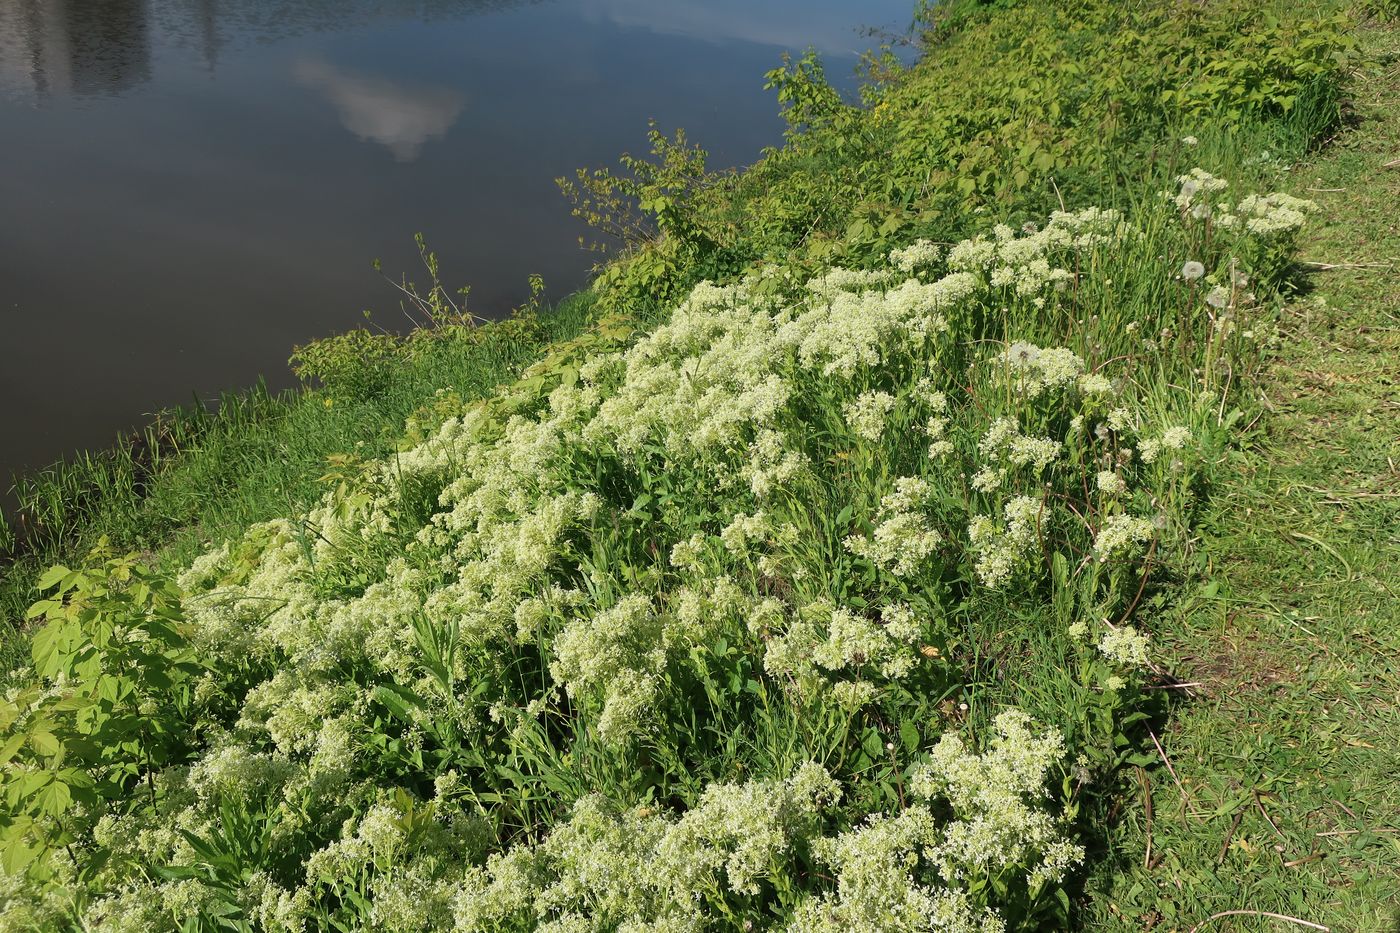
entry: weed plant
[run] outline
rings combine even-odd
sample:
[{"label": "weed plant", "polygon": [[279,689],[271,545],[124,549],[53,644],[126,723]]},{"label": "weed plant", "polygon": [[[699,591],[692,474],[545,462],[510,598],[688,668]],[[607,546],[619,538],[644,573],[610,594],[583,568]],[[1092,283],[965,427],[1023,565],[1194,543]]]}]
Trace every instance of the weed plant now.
[{"label": "weed plant", "polygon": [[[142,494],[118,493],[128,538],[45,572],[30,610],[32,664],[0,704],[5,772],[0,828],[6,924],[17,929],[988,930],[1066,928],[1123,766],[1147,763],[1143,729],[1162,710],[1151,623],[1193,566],[1197,517],[1243,416],[1238,394],[1266,343],[1309,203],[1246,185],[1332,128],[1348,39],[1341,20],[1304,11],[1253,19],[1242,6],[1044,2],[959,8],[929,25],[925,62],[872,87],[860,108],[834,97],[811,56],[771,74],[792,127],[787,145],[743,176],[711,177],[684,138],[653,137],[659,160],[577,178],[573,194],[599,224],[656,223],[567,314],[479,327],[458,320],[399,342],[359,333],[298,352],[299,365],[327,385],[280,405],[251,450],[266,479],[241,479],[230,511],[209,513],[179,497],[204,455],[183,455]],[[124,552],[146,527],[157,540],[197,515],[211,520],[154,565]],[[360,418],[401,418],[399,430],[354,448]],[[291,458],[268,438],[314,425]],[[166,519],[146,503],[187,503]],[[96,529],[82,520],[54,540]]]}]

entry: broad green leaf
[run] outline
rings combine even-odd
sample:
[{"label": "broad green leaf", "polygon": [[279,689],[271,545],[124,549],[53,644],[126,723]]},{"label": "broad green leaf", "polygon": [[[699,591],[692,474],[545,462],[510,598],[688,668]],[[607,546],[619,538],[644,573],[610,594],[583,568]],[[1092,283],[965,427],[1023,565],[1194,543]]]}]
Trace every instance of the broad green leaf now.
[{"label": "broad green leaf", "polygon": [[12,760],[14,756],[24,744],[27,737],[25,733],[20,732],[12,735],[7,739],[3,746],[0,746],[0,765],[8,764]]},{"label": "broad green leaf", "polygon": [[38,792],[34,797],[34,802],[39,813],[52,817],[60,817],[69,809],[72,803],[72,797],[68,785],[55,779]]},{"label": "broad green leaf", "polygon": [[906,753],[913,753],[918,749],[921,739],[919,730],[911,720],[907,719],[901,723],[900,730],[900,735],[901,743]]},{"label": "broad green leaf", "polygon": [[55,565],[41,575],[36,585],[37,589],[42,590],[47,590],[55,586],[72,572],[70,569],[62,565]]},{"label": "broad green leaf", "polygon": [[63,745],[51,731],[37,731],[30,734],[28,742],[37,754],[47,757],[53,757],[61,752]]}]

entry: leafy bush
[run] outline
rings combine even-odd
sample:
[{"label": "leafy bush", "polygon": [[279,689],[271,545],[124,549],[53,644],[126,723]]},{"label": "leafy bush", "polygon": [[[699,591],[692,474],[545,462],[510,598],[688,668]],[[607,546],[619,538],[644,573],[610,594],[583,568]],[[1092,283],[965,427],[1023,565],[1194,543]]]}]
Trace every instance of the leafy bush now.
[{"label": "leafy bush", "polygon": [[52,870],[46,863],[53,849],[63,847],[72,855],[71,845],[88,834],[108,806],[130,805],[127,794],[144,779],[151,804],[155,805],[155,770],[181,762],[190,746],[191,681],[203,671],[188,643],[178,592],[172,580],[143,568],[135,554],[116,557],[100,546],[83,569],[52,568],[38,583],[51,596],[34,604],[29,614],[41,624],[31,639],[35,685],[11,694],[0,707],[0,723],[5,739],[0,755],[6,767],[4,812],[0,812],[4,871],[17,874],[31,868],[43,877]]},{"label": "leafy bush", "polygon": [[[703,153],[653,133],[655,163],[629,158],[623,161],[636,180],[626,185],[605,171],[578,176],[604,187],[576,213],[605,232],[625,232],[629,258],[606,269],[595,285],[610,307],[632,308],[648,299],[672,300],[703,278],[719,279],[759,260],[863,265],[878,261],[892,248],[924,235],[943,240],[965,234],[979,211],[990,210],[1015,222],[1043,214],[1069,199],[1084,202],[1138,184],[1180,148],[1175,137],[1254,120],[1295,126],[1309,138],[1321,138],[1337,121],[1336,91],[1355,47],[1345,16],[1298,13],[1281,19],[1245,2],[1116,4],[1092,0],[1055,0],[1035,3],[956,4],[932,19],[921,61],[903,71],[881,59],[859,105],[844,101],[828,82],[812,52],[769,73],[766,87],[776,89],[788,126],[787,143],[741,174],[705,172]],[[664,203],[669,219],[651,226],[624,221],[639,204],[643,212]]]}]

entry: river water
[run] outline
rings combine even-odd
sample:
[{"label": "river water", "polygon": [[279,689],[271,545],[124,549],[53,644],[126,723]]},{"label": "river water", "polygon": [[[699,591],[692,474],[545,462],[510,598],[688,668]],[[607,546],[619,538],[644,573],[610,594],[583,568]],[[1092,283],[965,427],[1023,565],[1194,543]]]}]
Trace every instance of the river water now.
[{"label": "river water", "polygon": [[360,324],[367,309],[386,327],[403,324],[393,292],[370,266],[378,258],[389,275],[418,275],[412,237],[419,231],[439,254],[448,285],[470,284],[473,310],[498,315],[525,297],[527,276],[539,272],[556,299],[581,284],[596,257],[578,248],[581,229],[553,181],[580,166],[614,165],[621,152],[645,153],[648,118],[667,131],[679,126],[711,153],[711,167],[747,164],[782,137],[776,102],[760,85],[783,51],[819,50],[834,82],[851,89],[859,52],[873,44],[864,27],[903,31],[913,0],[312,0],[0,0],[0,492],[13,472],[43,466],[77,449],[102,446],[150,412],[266,378],[273,386],[289,385],[286,358],[294,344]]}]

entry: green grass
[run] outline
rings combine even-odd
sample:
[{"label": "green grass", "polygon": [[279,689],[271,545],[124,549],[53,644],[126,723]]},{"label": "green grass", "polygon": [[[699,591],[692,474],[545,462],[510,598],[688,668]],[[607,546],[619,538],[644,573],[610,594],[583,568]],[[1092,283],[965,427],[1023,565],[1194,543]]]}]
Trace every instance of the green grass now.
[{"label": "green grass", "polygon": [[[1162,763],[1144,775],[1153,803],[1150,821],[1140,791],[1124,802],[1117,871],[1101,880],[1096,921],[1107,929],[1188,930],[1223,910],[1267,911],[1343,930],[1394,930],[1400,919],[1400,553],[1400,170],[1384,165],[1400,156],[1400,28],[1371,25],[1360,32],[1370,61],[1352,83],[1355,125],[1321,154],[1295,166],[1290,189],[1314,198],[1322,208],[1306,233],[1303,290],[1282,314],[1280,342],[1266,360],[1255,391],[1262,409],[1253,443],[1227,467],[1211,518],[1202,529],[1201,554],[1220,586],[1184,603],[1168,633],[1172,671],[1181,681],[1200,684],[1183,693],[1160,739],[1180,785]],[[1301,927],[1259,915],[1239,914],[1213,920],[1211,930],[1277,930]],[[1150,867],[1143,866],[1150,837]]]},{"label": "green grass", "polygon": [[[263,658],[213,654],[229,707],[206,710],[187,753],[193,761],[227,728],[254,751],[273,746],[237,712],[250,685],[303,678],[277,706],[311,709],[307,737],[328,722],[321,686],[358,694],[352,721],[360,789],[307,822],[298,857],[277,865],[279,883],[301,885],[301,857],[350,831],[344,817],[390,795],[408,819],[450,765],[499,832],[494,849],[450,852],[449,865],[548,834],[586,792],[693,814],[712,783],[781,778],[804,756],[827,762],[845,786],[844,809],[824,831],[845,832],[874,810],[904,810],[907,769],[939,733],[980,736],[1001,706],[1014,703],[1061,730],[1081,759],[1072,793],[1092,862],[1085,898],[1022,905],[1013,926],[1077,922],[1128,929],[1273,928],[1263,911],[1354,930],[1389,926],[1400,852],[1395,813],[1396,647],[1396,440],[1394,270],[1368,265],[1397,255],[1392,216],[1400,173],[1379,169],[1397,143],[1394,32],[1366,31],[1371,71],[1356,78],[1362,124],[1313,161],[1297,163],[1334,113],[1332,74],[1303,81],[1320,53],[1297,20],[1246,36],[1255,9],[1239,2],[1136,8],[1048,1],[973,21],[869,109],[809,108],[809,129],[732,186],[640,186],[665,233],[603,279],[601,309],[625,308],[645,333],[694,280],[776,257],[798,281],[828,263],[871,264],[911,238],[1036,217],[1059,200],[1125,208],[1148,235],[1088,261],[1068,306],[1002,299],[962,320],[963,341],[928,372],[973,374],[948,385],[967,462],[1001,403],[987,342],[1026,340],[1074,349],[1140,399],[1147,426],[1186,424],[1207,459],[1186,481],[1146,479],[1136,510],[1164,532],[1132,572],[1097,568],[1089,521],[1037,528],[1045,563],[1021,589],[978,588],[962,534],[979,502],[967,497],[963,464],[943,476],[950,568],[906,584],[849,557],[845,535],[868,531],[892,477],[923,472],[925,440],[910,431],[868,449],[848,434],[845,390],[793,372],[792,441],[820,471],[791,505],[794,541],[773,544],[776,562],[757,573],[722,556],[709,569],[797,607],[818,594],[863,609],[905,597],[930,608],[931,674],[845,713],[827,698],[792,709],[759,660],[783,628],[710,620],[715,637],[663,658],[665,688],[646,706],[657,727],[643,746],[598,744],[602,701],[630,668],[591,681],[556,662],[611,629],[552,605],[547,638],[481,646],[454,626],[483,624],[465,599],[462,619],[423,625],[439,577],[488,566],[470,539],[441,554],[419,547],[445,482],[494,482],[452,463],[387,493],[355,465],[406,448],[404,420],[450,387],[444,418],[546,355],[548,364],[490,402],[491,418],[541,411],[550,388],[577,382],[580,362],[606,340],[548,351],[588,327],[593,298],[579,296],[532,326],[485,327],[466,339],[324,342],[324,361],[355,383],[273,398],[257,392],[229,400],[218,417],[182,417],[145,444],[84,462],[33,487],[34,550],[7,571],[0,607],[17,619],[41,565],[79,552],[102,534],[172,572],[229,538],[219,588],[256,580],[270,591],[290,549],[240,534],[258,520],[287,517],[303,554],[295,575],[316,597],[279,622]],[[1202,297],[1175,278],[1186,258],[1228,269],[1220,244],[1186,231],[1157,195],[1193,164],[1230,178],[1232,197],[1282,188],[1323,202],[1306,258],[1361,265],[1295,277],[1305,290],[1285,304],[1259,374],[1221,401],[1245,410],[1231,438],[1199,391],[1217,389]],[[628,595],[670,602],[681,573],[664,558],[693,532],[706,542],[754,504],[669,448],[622,454],[574,442],[574,460],[528,478],[595,492],[608,520],[572,536],[551,581],[577,589],[600,614]],[[1193,687],[1120,696],[1095,649],[1069,633],[1101,619],[1150,629],[1157,664]],[[344,665],[328,671],[316,645],[277,640],[336,620],[340,603],[369,637],[396,631],[406,654],[391,664],[352,638]],[[456,715],[463,695],[497,697],[504,710],[545,704],[547,729],[503,731]],[[401,705],[428,687],[441,691],[427,766]],[[788,879],[820,888],[808,864],[741,910],[770,919],[795,905]],[[1118,453],[1104,453],[1057,497],[1103,526],[1089,483]],[[89,893],[152,879],[157,860],[123,854]],[[1250,101],[1259,45],[1291,76],[1262,103]],[[1162,43],[1240,66],[1238,86],[1165,54]],[[339,876],[312,883],[319,911],[354,913]],[[120,772],[112,806],[160,831],[167,815],[128,797]],[[1252,269],[1266,318],[1272,311],[1280,248]],[[409,621],[379,615],[388,583],[425,607]],[[911,399],[899,363],[861,377]],[[493,605],[513,585],[508,562],[488,569]],[[404,557],[430,571],[420,592],[398,577]],[[320,515],[308,515],[331,473],[344,479]],[[1110,27],[1134,23],[1152,38],[1145,51]],[[228,832],[250,825],[213,810],[199,813]],[[57,741],[37,726],[30,767]],[[822,96],[816,83],[791,78],[793,94]],[[1014,49],[1033,47],[1053,61],[1026,63]],[[1187,95],[1180,107],[1163,104],[1162,88]],[[1210,129],[1214,105],[1231,115]]]}]

